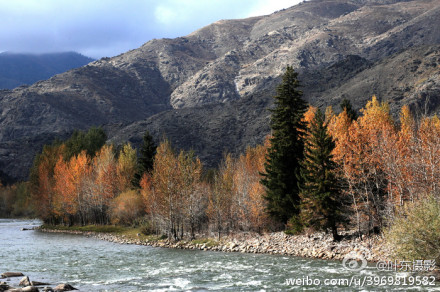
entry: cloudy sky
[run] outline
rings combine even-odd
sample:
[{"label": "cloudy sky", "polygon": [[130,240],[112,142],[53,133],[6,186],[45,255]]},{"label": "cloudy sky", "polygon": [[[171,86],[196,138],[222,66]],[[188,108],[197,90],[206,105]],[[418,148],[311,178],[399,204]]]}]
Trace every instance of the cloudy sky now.
[{"label": "cloudy sky", "polygon": [[186,35],[199,28],[221,19],[233,19],[266,14],[295,5],[302,0],[0,0],[0,51],[41,53],[46,52],[76,51],[93,58],[110,57],[138,47],[149,40],[156,38],[172,38]]}]

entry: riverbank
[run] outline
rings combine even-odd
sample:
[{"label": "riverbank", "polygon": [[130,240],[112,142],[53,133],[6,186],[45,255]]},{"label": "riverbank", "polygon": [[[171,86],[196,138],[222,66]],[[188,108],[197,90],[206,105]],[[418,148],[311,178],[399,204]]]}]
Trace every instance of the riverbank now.
[{"label": "riverbank", "polygon": [[276,254],[321,259],[343,260],[346,256],[355,257],[364,257],[368,262],[386,261],[390,260],[391,249],[385,244],[383,238],[377,235],[360,239],[357,237],[352,238],[348,237],[338,242],[334,242],[331,235],[323,233],[316,233],[309,235],[287,235],[283,232],[268,233],[264,234],[250,233],[241,233],[225,236],[218,240],[211,238],[204,238],[191,241],[184,240],[176,242],[154,236],[147,236],[140,233],[135,229],[122,229],[112,232],[107,232],[87,231],[86,228],[79,230],[64,229],[58,226],[54,228],[45,226],[39,231],[46,232],[78,234],[120,244],[131,244],[180,249],[195,249],[207,251],[237,252],[248,253]]}]

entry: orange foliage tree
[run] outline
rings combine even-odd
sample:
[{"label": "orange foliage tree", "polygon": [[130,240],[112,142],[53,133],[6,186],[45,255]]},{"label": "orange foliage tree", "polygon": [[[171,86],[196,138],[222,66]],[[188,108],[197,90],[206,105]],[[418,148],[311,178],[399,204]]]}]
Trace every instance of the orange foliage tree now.
[{"label": "orange foliage tree", "polygon": [[267,201],[264,199],[265,189],[260,182],[261,180],[269,142],[269,137],[263,145],[247,148],[246,152],[235,159],[230,155],[226,155],[218,174],[215,178],[215,182],[209,197],[209,201],[207,212],[211,225],[220,238],[221,233],[226,233],[231,230],[254,231],[261,232],[269,223],[270,219],[267,213]]},{"label": "orange foliage tree", "polygon": [[31,170],[30,179],[30,185],[32,200],[37,203],[35,205],[37,216],[47,223],[54,224],[58,223],[58,219],[54,209],[55,196],[54,187],[55,183],[54,174],[54,168],[60,156],[63,156],[64,152],[64,145],[45,145],[41,154],[36,156],[33,167]]},{"label": "orange foliage tree", "polygon": [[[339,164],[340,173],[347,184],[345,190],[352,198],[359,233],[361,229],[361,223],[366,221],[368,233],[375,227],[383,228],[383,218],[389,210],[389,183],[390,177],[388,171],[395,164],[396,160],[394,145],[397,135],[395,126],[390,114],[388,104],[379,102],[374,95],[362,111],[363,115],[356,120],[352,121],[345,110],[329,122],[329,131],[337,144],[333,153],[335,161]],[[363,221],[363,214],[368,218]]]},{"label": "orange foliage tree", "polygon": [[90,158],[84,150],[81,153],[73,157],[67,162],[64,161],[62,157],[60,157],[55,167],[54,173],[55,183],[56,205],[55,209],[60,217],[64,214],[70,215],[69,223],[70,225],[74,215],[78,216],[79,223],[83,225],[87,222],[88,209],[86,202],[87,201],[86,194],[86,188],[85,183],[91,174]]}]

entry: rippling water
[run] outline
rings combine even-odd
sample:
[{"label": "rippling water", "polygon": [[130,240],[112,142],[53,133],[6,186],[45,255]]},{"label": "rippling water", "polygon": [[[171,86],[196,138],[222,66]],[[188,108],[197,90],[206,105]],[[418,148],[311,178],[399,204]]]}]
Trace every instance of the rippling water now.
[{"label": "rippling water", "polygon": [[[395,274],[379,274],[375,266],[370,266],[360,272],[351,272],[344,269],[339,261],[315,260],[283,256],[179,250],[141,246],[116,244],[78,235],[44,233],[37,231],[20,231],[24,227],[39,226],[40,221],[11,220],[0,219],[0,272],[11,271],[24,272],[31,280],[49,282],[55,284],[68,282],[82,291],[306,291],[385,291],[396,290],[396,286],[354,288],[319,285],[299,285],[295,286],[286,284],[286,279],[317,279],[322,282],[326,279],[348,279],[352,277],[377,276],[395,276]],[[403,290],[426,291],[428,287],[399,287]]]}]

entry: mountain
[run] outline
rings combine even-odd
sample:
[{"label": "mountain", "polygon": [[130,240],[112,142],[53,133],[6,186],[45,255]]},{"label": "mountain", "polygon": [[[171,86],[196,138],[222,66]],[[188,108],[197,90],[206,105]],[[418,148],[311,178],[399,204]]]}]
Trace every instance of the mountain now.
[{"label": "mountain", "polygon": [[380,99],[389,101],[392,110],[395,115],[403,104],[408,104],[417,112],[431,114],[439,112],[440,80],[440,2],[436,0],[317,0],[305,2],[270,15],[236,20],[222,20],[202,28],[184,37],[173,39],[155,39],[136,49],[112,58],[105,58],[29,86],[0,91],[0,170],[13,179],[22,179],[26,177],[33,155],[56,136],[66,137],[76,128],[85,129],[93,125],[103,125],[109,133],[110,141],[139,143],[143,133],[148,128],[158,140],[165,134],[177,148],[193,148],[207,166],[215,166],[225,150],[236,153],[253,144],[260,143],[269,130],[269,112],[274,92],[286,65],[290,64],[299,72],[305,98],[313,105],[324,107],[329,105],[336,106],[342,98],[349,98],[358,109],[375,93]]},{"label": "mountain", "polygon": [[28,84],[32,84],[38,81],[47,79],[57,74],[85,65],[95,60],[74,52],[39,54],[29,54],[4,52],[0,54],[0,89],[12,89],[21,85]]}]

